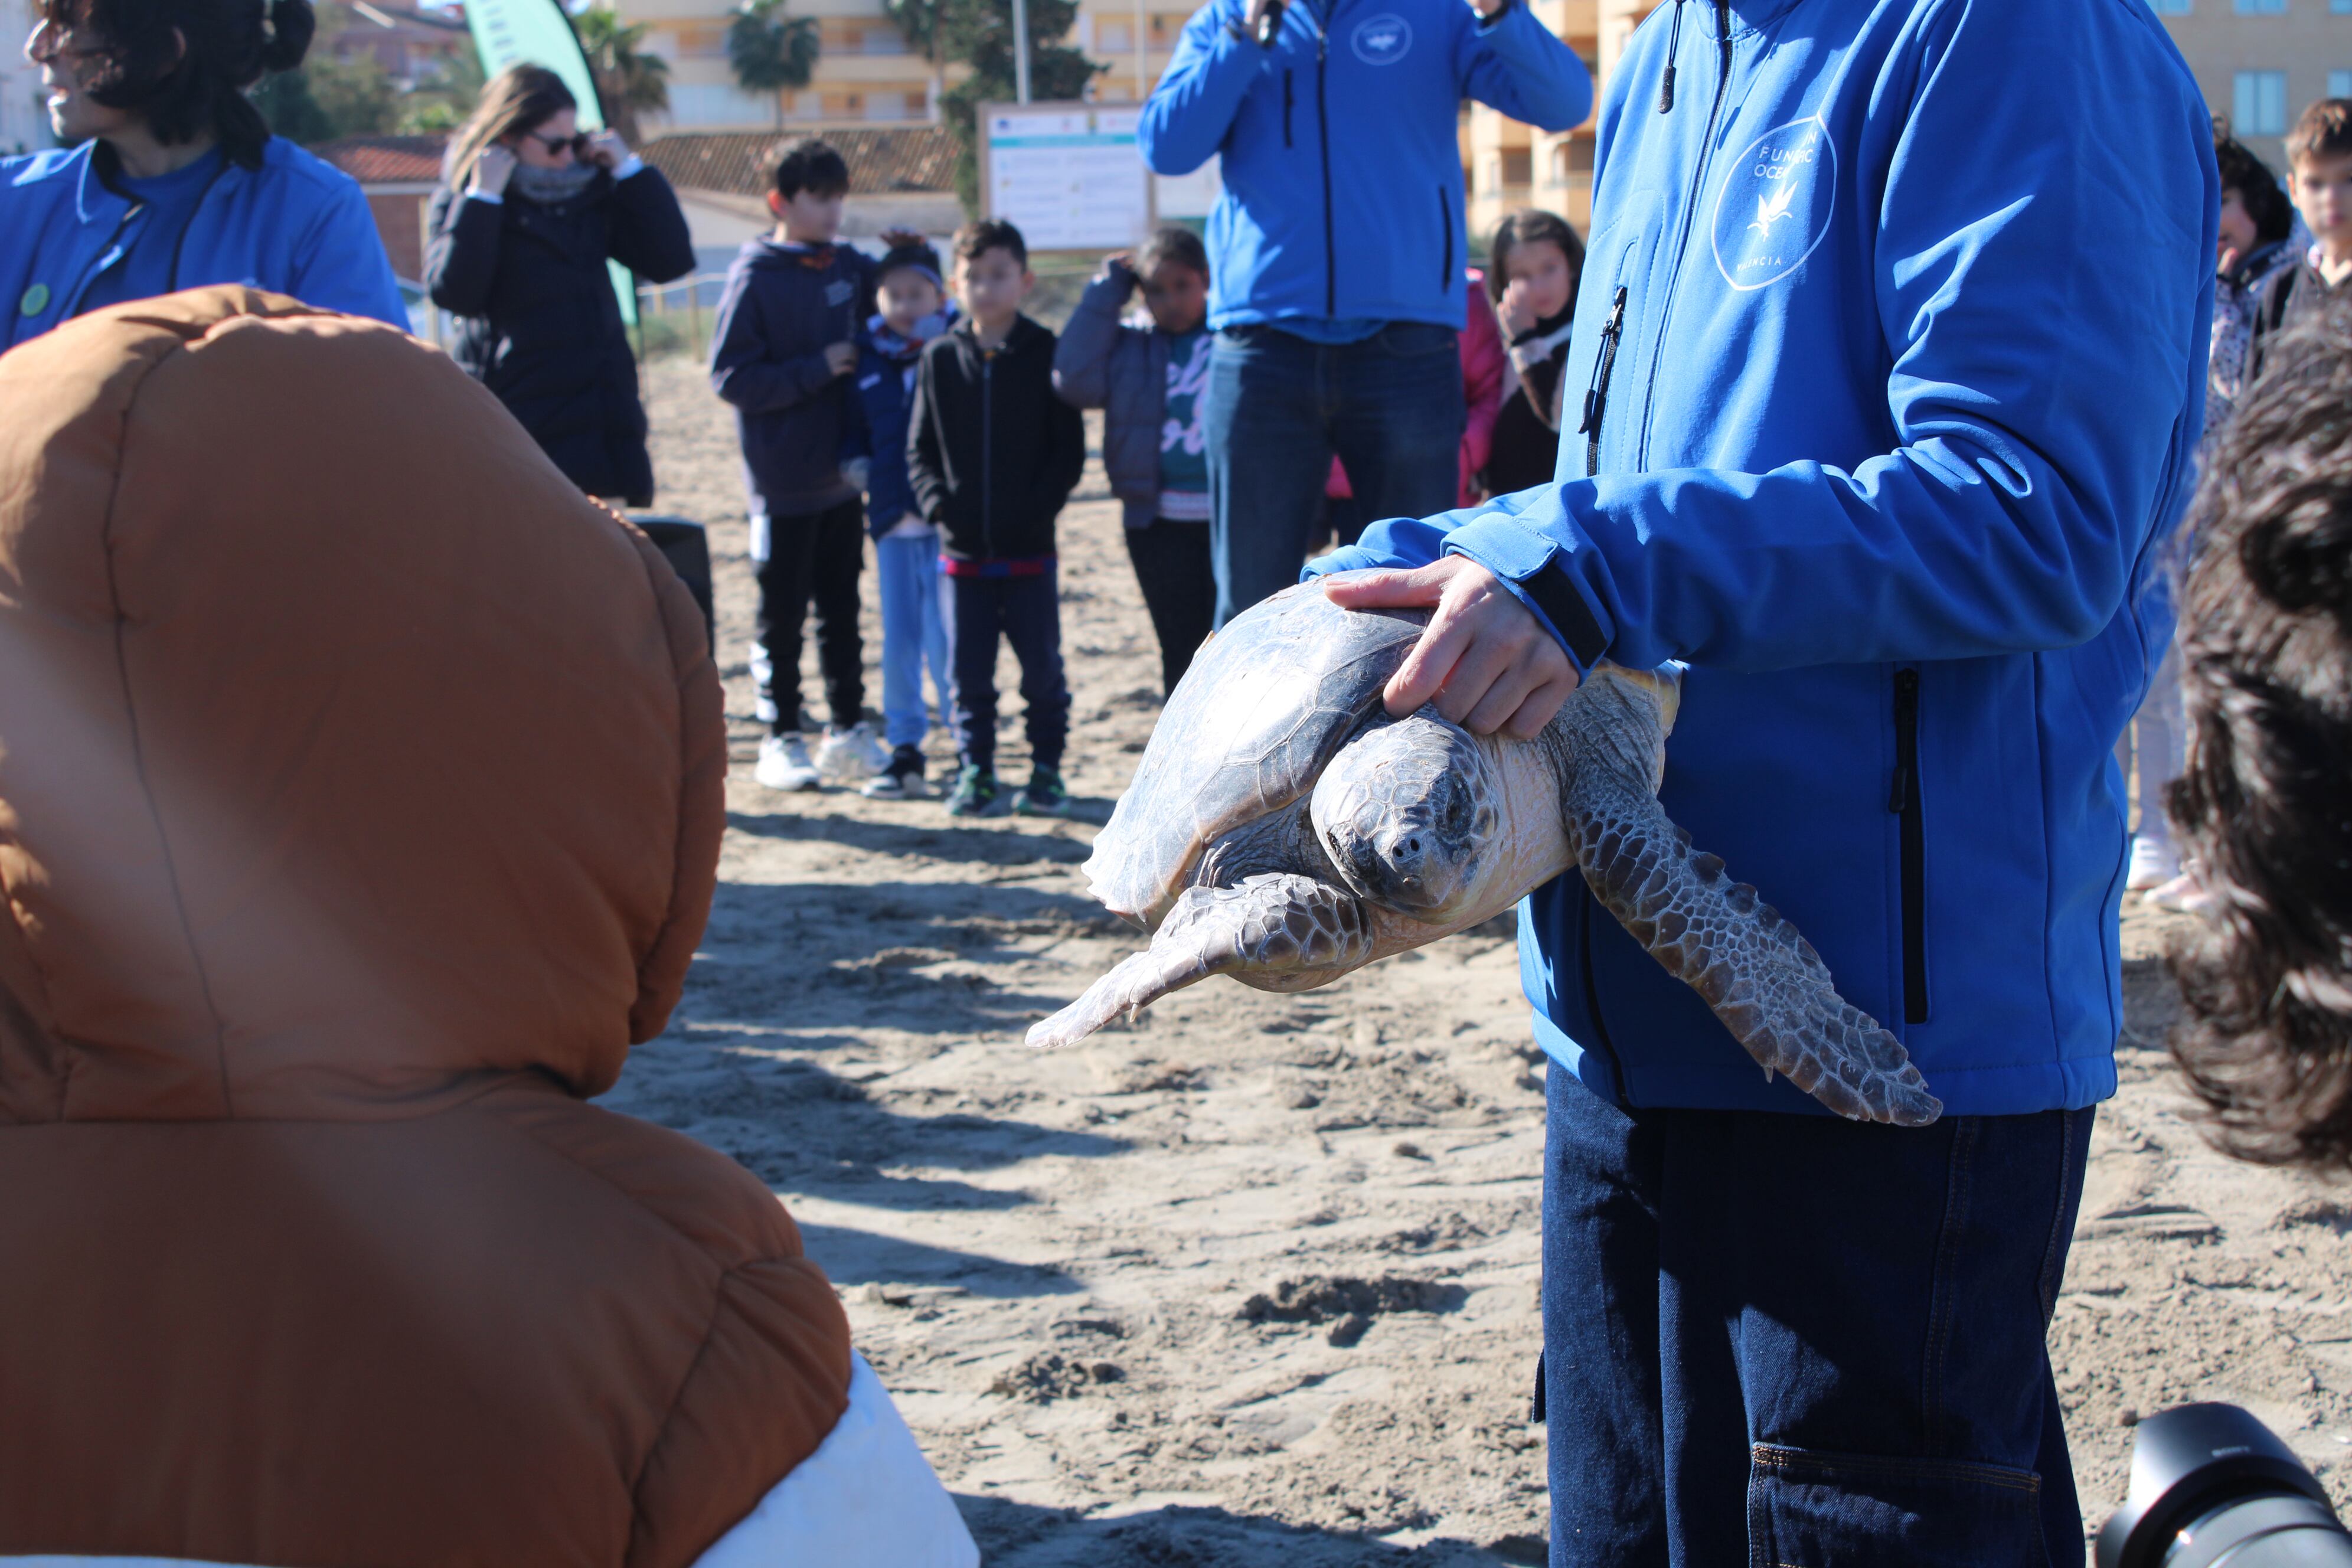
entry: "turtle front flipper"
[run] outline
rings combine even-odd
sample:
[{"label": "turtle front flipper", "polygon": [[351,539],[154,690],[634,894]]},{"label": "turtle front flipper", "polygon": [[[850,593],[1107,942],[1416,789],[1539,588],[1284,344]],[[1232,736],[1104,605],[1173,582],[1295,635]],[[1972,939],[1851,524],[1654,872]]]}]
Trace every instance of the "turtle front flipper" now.
[{"label": "turtle front flipper", "polygon": [[1691,985],[1769,1076],[1776,1070],[1837,1113],[1849,1119],[1920,1127],[1936,1120],[1942,1108],[1898,1040],[1838,994],[1827,967],[1797,930],[1747,885],[1732,881],[1719,858],[1694,851],[1688,835],[1668,819],[1654,795],[1603,766],[1580,768],[1567,795],[1570,834],[1581,870],[1596,897],[1668,972]]},{"label": "turtle front flipper", "polygon": [[1356,897],[1346,889],[1295,873],[1252,875],[1233,887],[1187,889],[1165,918],[1148,950],[1124,960],[1069,1005],[1032,1026],[1026,1040],[1034,1047],[1054,1047],[1079,1041],[1120,1014],[1136,1012],[1165,994],[1217,973],[1246,973],[1253,981],[1294,975],[1311,984],[1318,971],[1332,976],[1368,962],[1374,947],[1370,918]]}]

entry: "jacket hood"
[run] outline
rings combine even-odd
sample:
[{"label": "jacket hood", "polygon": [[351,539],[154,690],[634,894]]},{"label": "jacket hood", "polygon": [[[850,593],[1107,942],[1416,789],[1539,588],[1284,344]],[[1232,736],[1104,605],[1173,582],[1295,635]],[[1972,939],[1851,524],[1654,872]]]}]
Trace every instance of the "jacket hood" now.
[{"label": "jacket hood", "polygon": [[659,1030],[677,995],[713,891],[726,758],[719,689],[697,609],[644,537],[579,495],[492,397],[442,355],[398,331],[240,288],[215,288],[100,310],[0,357],[0,1120],[386,1117],[431,1110],[517,1073],[546,1073],[581,1095],[610,1086],[630,1046]]},{"label": "jacket hood", "polygon": [[788,245],[763,235],[744,242],[739,253],[739,260],[754,269],[829,267],[840,251],[854,248],[845,241],[837,241],[826,247],[816,247]]}]

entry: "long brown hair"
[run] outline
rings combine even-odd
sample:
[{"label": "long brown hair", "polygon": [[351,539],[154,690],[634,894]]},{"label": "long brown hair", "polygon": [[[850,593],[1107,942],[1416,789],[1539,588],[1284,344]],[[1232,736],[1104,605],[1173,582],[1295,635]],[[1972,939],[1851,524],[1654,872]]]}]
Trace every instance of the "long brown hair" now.
[{"label": "long brown hair", "polygon": [[529,132],[565,109],[577,110],[576,99],[555,72],[541,66],[519,62],[486,83],[474,112],[453,142],[444,165],[444,180],[454,188],[463,188],[482,152],[492,143]]}]

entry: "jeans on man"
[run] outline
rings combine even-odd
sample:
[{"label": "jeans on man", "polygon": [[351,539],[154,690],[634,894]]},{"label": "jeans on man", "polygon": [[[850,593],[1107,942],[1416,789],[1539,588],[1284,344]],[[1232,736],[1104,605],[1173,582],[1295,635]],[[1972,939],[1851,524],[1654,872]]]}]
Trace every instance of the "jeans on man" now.
[{"label": "jeans on man", "polygon": [[2093,1111],[1947,1118],[1925,1129],[1901,1129],[1789,1113],[1613,1109],[1558,1068],[1549,1073],[1542,1293],[1545,1345],[1540,1392],[1549,1435],[1552,1568],[1717,1568],[1723,1564],[1893,1563],[1946,1568],[2081,1563],[2082,1525],[2045,1340],[2080,1200]]},{"label": "jeans on man", "polygon": [[1213,506],[1212,543],[1218,589],[1217,625],[1296,581],[1319,518],[1333,455],[1344,462],[1351,488],[1369,519],[1428,516],[1453,509],[1458,499],[1458,451],[1466,416],[1457,331],[1434,324],[1395,321],[1356,343],[1319,344],[1265,324],[1230,328],[1219,333],[1213,348],[1204,425]]},{"label": "jeans on man", "polygon": [[929,727],[921,679],[927,664],[939,711],[944,723],[952,710],[952,678],[941,598],[937,529],[886,534],[875,542],[883,632],[882,665],[885,737],[890,746],[920,746]]},{"label": "jeans on man", "polygon": [[755,686],[755,714],[777,734],[795,733],[801,727],[800,661],[803,625],[814,600],[819,658],[833,724],[845,728],[860,721],[864,697],[857,580],[863,565],[862,501],[853,499],[817,514],[751,517],[751,552],[760,595],[749,664]]},{"label": "jeans on man", "polygon": [[1003,575],[950,575],[942,602],[954,667],[953,722],[962,763],[993,772],[997,707],[995,675],[1000,637],[1010,643],[1020,667],[1026,732],[1034,768],[1059,770],[1066,739],[1070,701],[1061,658],[1055,563],[1013,563],[1022,569],[1042,565],[1042,570]]}]

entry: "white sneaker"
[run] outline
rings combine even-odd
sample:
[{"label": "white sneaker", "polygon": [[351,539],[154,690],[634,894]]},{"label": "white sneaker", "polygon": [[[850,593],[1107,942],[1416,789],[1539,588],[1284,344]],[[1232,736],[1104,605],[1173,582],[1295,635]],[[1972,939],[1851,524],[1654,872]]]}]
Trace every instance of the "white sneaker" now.
[{"label": "white sneaker", "polygon": [[811,762],[804,739],[796,733],[780,735],[772,734],[762,740],[754,776],[762,786],[780,791],[804,791],[819,789],[821,781],[819,771]]},{"label": "white sneaker", "polygon": [[2172,880],[2180,874],[2181,868],[2177,851],[2169,839],[2143,835],[2134,837],[2126,887],[2132,892],[2147,892]]},{"label": "white sneaker", "polygon": [[874,733],[867,722],[860,721],[845,729],[829,727],[816,754],[815,766],[821,777],[845,783],[861,782],[888,770],[892,753]]}]

